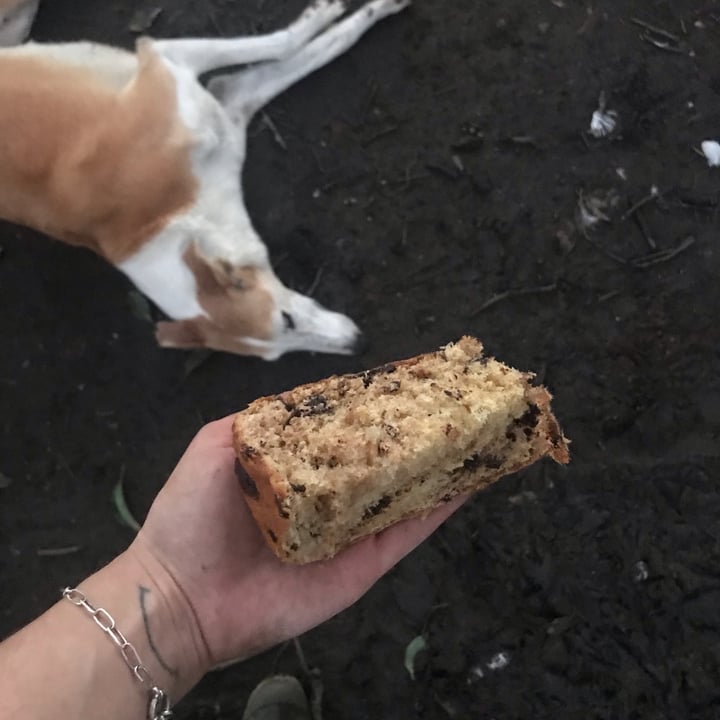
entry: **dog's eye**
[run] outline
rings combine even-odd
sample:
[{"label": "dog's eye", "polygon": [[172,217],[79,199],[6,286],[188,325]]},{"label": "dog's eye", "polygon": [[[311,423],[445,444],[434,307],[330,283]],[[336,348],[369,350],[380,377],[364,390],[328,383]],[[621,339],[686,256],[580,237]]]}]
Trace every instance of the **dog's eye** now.
[{"label": "dog's eye", "polygon": [[288,313],[282,310],[282,317],[284,322],[285,330],[294,330],[296,327],[293,317]]}]

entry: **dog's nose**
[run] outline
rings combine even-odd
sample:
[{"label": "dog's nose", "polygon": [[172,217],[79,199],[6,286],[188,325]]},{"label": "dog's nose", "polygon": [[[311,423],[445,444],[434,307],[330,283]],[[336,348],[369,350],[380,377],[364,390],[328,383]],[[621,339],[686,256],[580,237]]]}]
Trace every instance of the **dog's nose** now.
[{"label": "dog's nose", "polygon": [[361,330],[355,339],[351,349],[352,353],[358,355],[364,354],[368,349],[370,344],[369,340],[365,334]]}]

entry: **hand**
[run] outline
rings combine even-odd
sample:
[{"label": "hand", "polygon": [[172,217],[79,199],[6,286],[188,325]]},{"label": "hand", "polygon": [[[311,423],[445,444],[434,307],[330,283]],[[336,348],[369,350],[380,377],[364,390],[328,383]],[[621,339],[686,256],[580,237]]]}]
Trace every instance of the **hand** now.
[{"label": "hand", "polygon": [[395,564],[421,542],[463,503],[463,498],[456,499],[422,519],[408,520],[358,543],[328,561],[302,566],[282,564],[267,546],[248,509],[234,471],[235,455],[232,446],[232,416],[205,426],[194,439],[151,508],[146,522],[128,552],[154,559],[146,567],[158,562],[176,587],[167,590],[168,597],[179,596],[192,607],[191,615],[206,646],[207,657],[198,662],[207,669],[231,660],[249,656],[310,629],[352,604]]}]

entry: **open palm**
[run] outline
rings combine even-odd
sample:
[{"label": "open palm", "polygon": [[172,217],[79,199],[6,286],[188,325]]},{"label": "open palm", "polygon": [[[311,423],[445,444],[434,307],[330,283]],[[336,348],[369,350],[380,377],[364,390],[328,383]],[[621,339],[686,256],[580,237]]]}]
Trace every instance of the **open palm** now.
[{"label": "open palm", "polygon": [[249,656],[310,629],[352,604],[380,577],[438,527],[463,501],[455,500],[424,518],[406,521],[358,543],[331,560],[298,567],[280,562],[267,546],[248,509],[234,471],[235,455],[232,446],[232,416],[207,425],[198,433],[154,503],[145,524],[135,542],[154,555],[170,573],[192,607],[209,651],[211,665]]}]

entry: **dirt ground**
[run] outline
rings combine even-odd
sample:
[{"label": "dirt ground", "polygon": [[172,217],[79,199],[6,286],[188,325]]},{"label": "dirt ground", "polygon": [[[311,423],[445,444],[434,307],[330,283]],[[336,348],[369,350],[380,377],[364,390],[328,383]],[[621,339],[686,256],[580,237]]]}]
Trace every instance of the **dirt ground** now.
[{"label": "dirt ground", "polygon": [[[93,256],[8,225],[0,230],[0,567],[0,636],[20,626],[57,599],[59,588],[82,578],[126,546],[132,533],[118,522],[110,494],[123,473],[130,507],[141,518],[188,441],[203,422],[241,408],[251,399],[335,372],[357,370],[438,346],[467,332],[478,335],[492,354],[523,369],[534,369],[555,394],[555,409],[574,445],[568,469],[545,464],[503,481],[471,502],[354,607],[301,639],[308,661],[322,673],[325,719],[716,718],[720,712],[720,459],[720,368],[718,212],[720,173],[693,150],[720,131],[720,3],[711,1],[417,0],[410,10],[381,24],[346,56],[293,89],[267,109],[286,148],[260,120],[253,128],[245,180],[249,208],[285,282],[356,318],[372,341],[364,356],[349,358],[295,354],[274,363],[221,355],[205,356],[157,349],[143,305],[122,276]],[[280,26],[300,10],[303,0],[163,0],[111,3],[47,0],[37,21],[36,38],[133,42],[129,26],[148,19],[147,10],[163,5],[151,29],[155,36],[246,33]],[[299,670],[291,645],[209,677],[176,709],[179,719],[236,718],[251,687],[268,672]],[[587,130],[601,91],[620,122],[610,138],[595,139]],[[421,634],[428,648],[416,657],[414,681],[403,664],[407,645]],[[603,219],[581,232],[579,204],[602,209]]]}]

